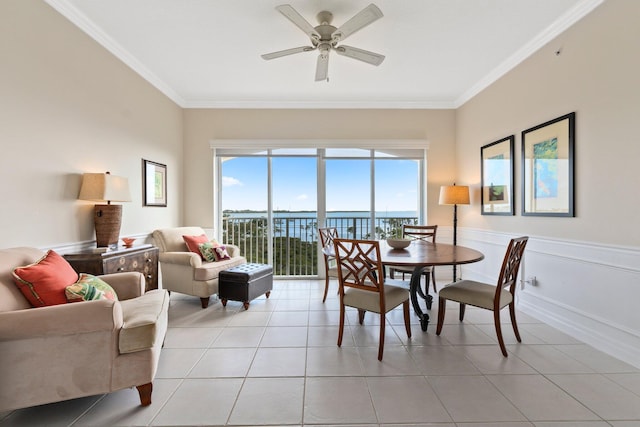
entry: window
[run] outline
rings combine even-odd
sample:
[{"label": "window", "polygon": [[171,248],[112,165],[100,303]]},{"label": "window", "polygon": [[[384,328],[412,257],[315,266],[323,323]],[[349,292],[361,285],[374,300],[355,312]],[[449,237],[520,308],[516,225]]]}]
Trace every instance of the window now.
[{"label": "window", "polygon": [[319,273],[318,262],[317,227],[322,226],[337,226],[342,237],[363,238],[382,238],[397,231],[402,223],[422,223],[424,219],[424,149],[304,148],[262,149],[238,149],[229,147],[214,149],[217,189],[214,203],[216,207],[217,233],[225,242],[239,245],[243,253],[250,262],[268,263],[274,265],[274,274],[280,276],[314,276]]}]

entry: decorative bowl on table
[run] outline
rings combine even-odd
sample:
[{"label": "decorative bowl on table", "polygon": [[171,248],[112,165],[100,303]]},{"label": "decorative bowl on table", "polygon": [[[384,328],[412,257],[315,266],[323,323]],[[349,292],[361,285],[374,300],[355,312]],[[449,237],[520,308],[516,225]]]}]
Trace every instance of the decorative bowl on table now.
[{"label": "decorative bowl on table", "polygon": [[122,238],[122,240],[124,244],[124,246],[128,248],[132,247],[135,240],[136,240],[135,238],[131,238],[125,237],[126,238]]},{"label": "decorative bowl on table", "polygon": [[398,238],[387,238],[386,241],[388,245],[394,249],[404,249],[408,247],[411,243],[412,239]]}]

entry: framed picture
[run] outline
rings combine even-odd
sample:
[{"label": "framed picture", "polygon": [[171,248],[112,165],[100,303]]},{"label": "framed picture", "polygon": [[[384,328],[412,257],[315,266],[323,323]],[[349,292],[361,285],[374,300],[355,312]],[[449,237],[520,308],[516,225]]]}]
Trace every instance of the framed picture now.
[{"label": "framed picture", "polygon": [[167,207],[167,167],[166,165],[143,159],[143,206],[152,206]]},{"label": "framed picture", "polygon": [[481,147],[481,215],[515,215],[514,200],[514,146],[515,136],[512,135],[503,139],[491,143]]},{"label": "framed picture", "polygon": [[575,111],[568,114],[526,130],[522,132],[522,215],[574,217],[574,155],[575,133]]}]

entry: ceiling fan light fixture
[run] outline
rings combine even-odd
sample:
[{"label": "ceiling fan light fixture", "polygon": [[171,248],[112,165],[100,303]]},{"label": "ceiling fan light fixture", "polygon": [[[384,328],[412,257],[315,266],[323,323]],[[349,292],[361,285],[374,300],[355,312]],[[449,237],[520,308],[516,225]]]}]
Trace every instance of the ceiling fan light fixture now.
[{"label": "ceiling fan light fixture", "polygon": [[320,54],[322,57],[324,59],[328,57],[330,49],[331,49],[330,45],[324,43],[320,45],[319,45],[318,49],[319,49]]}]

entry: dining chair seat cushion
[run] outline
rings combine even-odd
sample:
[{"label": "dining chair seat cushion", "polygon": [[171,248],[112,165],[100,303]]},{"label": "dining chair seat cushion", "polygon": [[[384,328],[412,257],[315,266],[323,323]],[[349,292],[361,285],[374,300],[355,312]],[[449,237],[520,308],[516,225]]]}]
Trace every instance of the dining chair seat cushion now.
[{"label": "dining chair seat cushion", "polygon": [[[494,299],[497,286],[470,280],[462,280],[443,287],[439,292],[439,297],[491,310],[494,308]],[[513,299],[511,293],[503,289],[500,296],[500,308],[504,307],[511,303]]]},{"label": "dining chair seat cushion", "polygon": [[[345,289],[344,298],[344,305],[359,308],[370,312],[381,313],[380,302],[380,295],[376,292],[350,287]],[[389,285],[385,284],[384,288],[385,296],[385,307],[387,312],[406,301],[409,297],[409,290],[405,288],[393,285]]]}]

